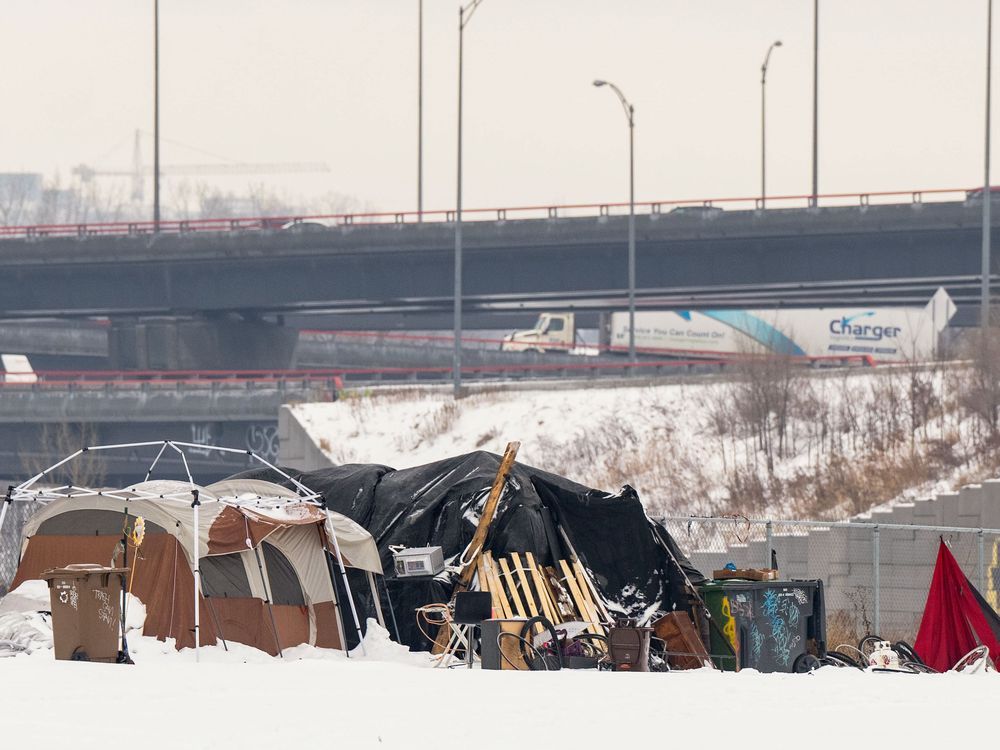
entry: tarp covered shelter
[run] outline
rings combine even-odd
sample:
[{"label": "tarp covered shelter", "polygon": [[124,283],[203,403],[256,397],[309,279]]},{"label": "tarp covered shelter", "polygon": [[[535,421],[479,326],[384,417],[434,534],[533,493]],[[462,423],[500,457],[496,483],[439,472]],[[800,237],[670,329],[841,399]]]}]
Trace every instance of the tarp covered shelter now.
[{"label": "tarp covered shelter", "polygon": [[[606,493],[519,463],[512,468],[485,546],[497,556],[515,552],[532,552],[542,565],[578,555],[614,614],[648,623],[656,614],[687,606],[684,584],[685,574],[695,585],[704,579],[685,557],[664,528],[647,517],[636,491],[627,485],[617,494]],[[453,564],[471,540],[501,460],[496,454],[479,451],[404,470],[378,465],[351,464],[305,473],[282,469],[323,496],[331,508],[365,526],[377,543],[402,641],[414,648],[429,646],[416,627],[414,609],[430,602],[448,600],[451,585],[441,579],[421,582],[394,578],[391,547],[442,546],[446,562]],[[238,474],[288,483],[271,469]]]},{"label": "tarp covered shelter", "polygon": [[197,487],[188,482],[164,481],[144,482],[119,491],[81,492],[51,500],[34,515],[24,527],[20,562],[12,587],[41,576],[42,571],[75,563],[109,564],[123,535],[123,526],[142,515],[147,533],[137,563],[134,550],[129,550],[129,564],[136,568],[132,591],[148,608],[144,634],[162,638],[176,638],[178,648],[194,645],[194,581],[193,572],[195,512],[191,502],[195,490],[200,503],[197,546],[201,579],[201,645],[215,644],[218,638],[244,643],[276,655],[280,649],[304,643],[341,649],[345,641],[326,549],[335,536],[345,565],[371,573],[382,573],[379,556],[372,536],[354,521],[304,501],[291,489],[268,482],[243,479]]},{"label": "tarp covered shelter", "polygon": [[1000,668],[1000,617],[967,578],[943,540],[939,544],[938,556],[914,649],[926,664],[938,671],[946,671],[954,667],[961,658],[980,645],[988,646],[993,665]]}]

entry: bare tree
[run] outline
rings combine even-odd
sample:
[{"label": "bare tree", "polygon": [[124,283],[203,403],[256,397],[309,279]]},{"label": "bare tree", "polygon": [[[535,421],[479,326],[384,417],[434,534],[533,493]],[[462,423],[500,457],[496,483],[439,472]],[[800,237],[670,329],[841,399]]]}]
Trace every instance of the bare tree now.
[{"label": "bare tree", "polygon": [[995,444],[1000,436],[1000,341],[996,329],[990,328],[986,330],[980,330],[973,340],[970,356],[971,364],[963,390],[959,396],[959,401],[965,410],[976,417],[981,426],[986,429],[988,439]]},{"label": "bare tree", "polygon": [[[20,461],[26,472],[31,475],[40,473],[59,460],[72,454],[84,447],[97,444],[98,438],[96,427],[88,423],[59,423],[42,425],[35,445],[31,449],[19,451]],[[86,452],[58,468],[47,477],[46,481],[83,487],[95,488],[103,485],[107,473],[106,462],[102,452]]]}]

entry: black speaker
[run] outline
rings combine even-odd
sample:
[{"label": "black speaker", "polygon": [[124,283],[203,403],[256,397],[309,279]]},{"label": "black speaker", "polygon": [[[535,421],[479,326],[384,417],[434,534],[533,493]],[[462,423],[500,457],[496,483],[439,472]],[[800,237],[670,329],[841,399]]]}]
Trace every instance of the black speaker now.
[{"label": "black speaker", "polygon": [[519,639],[513,636],[519,636],[524,623],[524,619],[488,619],[481,624],[481,634],[480,651],[482,663],[482,669],[487,670],[516,669],[525,670],[529,668],[522,658]]},{"label": "black speaker", "polygon": [[492,596],[490,592],[469,591],[456,594],[455,599],[455,605],[453,621],[457,624],[470,625],[479,625],[482,621],[492,618]]}]

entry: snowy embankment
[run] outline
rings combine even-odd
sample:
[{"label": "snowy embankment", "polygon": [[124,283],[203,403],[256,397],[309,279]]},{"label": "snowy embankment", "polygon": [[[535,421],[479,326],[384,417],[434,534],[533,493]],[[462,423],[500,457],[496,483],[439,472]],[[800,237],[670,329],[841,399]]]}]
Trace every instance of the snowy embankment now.
[{"label": "snowy embankment", "polygon": [[345,392],[339,402],[295,405],[292,414],[333,463],[378,463],[404,468],[479,449],[501,453],[508,440],[521,440],[520,461],[611,492],[626,483],[636,487],[651,513],[716,513],[835,518],[858,514],[886,501],[911,499],[992,476],[998,462],[982,421],[967,407],[967,367],[823,370],[743,371],[728,377],[690,377],[649,385],[516,388],[485,387],[456,402],[447,390],[416,387]]}]

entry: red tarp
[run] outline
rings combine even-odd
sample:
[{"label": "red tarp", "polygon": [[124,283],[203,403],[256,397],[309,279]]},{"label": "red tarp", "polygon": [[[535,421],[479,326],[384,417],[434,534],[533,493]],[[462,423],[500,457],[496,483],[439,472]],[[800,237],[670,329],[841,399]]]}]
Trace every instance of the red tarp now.
[{"label": "red tarp", "polygon": [[940,544],[936,565],[914,649],[926,664],[939,671],[949,670],[967,653],[981,644],[989,648],[991,661],[1000,669],[1000,618],[967,579],[951,552],[942,540]]}]

